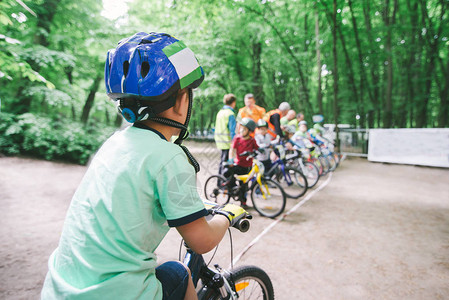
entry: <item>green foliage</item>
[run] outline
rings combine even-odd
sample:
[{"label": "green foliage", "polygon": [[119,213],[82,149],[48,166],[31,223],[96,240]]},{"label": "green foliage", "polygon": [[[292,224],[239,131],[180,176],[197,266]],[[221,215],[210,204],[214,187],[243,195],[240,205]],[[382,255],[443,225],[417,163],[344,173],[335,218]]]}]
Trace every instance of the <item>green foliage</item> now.
[{"label": "green foliage", "polygon": [[84,127],[81,123],[64,120],[53,120],[47,117],[39,116],[28,113],[21,115],[16,115],[5,113],[0,113],[0,152],[9,155],[23,154],[46,159],[47,160],[62,160],[82,164],[86,164],[91,156],[107,138],[114,132],[115,128],[109,127],[96,126]]},{"label": "green foliage", "polygon": [[[114,21],[104,17],[102,0],[43,0],[27,1],[28,10],[16,0],[2,0],[0,5],[0,86],[1,112],[15,112],[22,116],[2,116],[1,132],[9,134],[0,137],[3,152],[10,154],[24,153],[42,156],[74,159],[77,154],[83,162],[85,152],[76,147],[89,147],[84,128],[77,124],[83,112],[88,112],[88,124],[114,124],[117,116],[114,105],[106,98],[104,84],[94,85],[102,75],[106,51],[116,46],[117,41],[139,31],[167,32],[183,40],[196,54],[206,73],[205,81],[196,92],[190,128],[194,130],[209,129],[214,126],[215,115],[221,106],[224,93],[234,93],[237,97],[237,109],[243,106],[243,98],[246,93],[255,93],[257,103],[270,110],[287,100],[295,110],[304,112],[307,120],[311,121],[311,115],[322,111],[326,122],[336,122],[356,125],[356,115],[361,116],[358,125],[376,127],[412,127],[449,126],[449,25],[449,2],[445,0],[356,1],[352,0],[317,1],[297,0],[284,1],[246,0],[191,0],[187,1],[141,0],[126,1],[130,11]],[[68,119],[71,123],[43,121],[44,116],[49,120]],[[88,94],[96,94],[94,103],[87,103]],[[62,139],[73,140],[73,144],[62,143]],[[334,28],[336,33],[336,40],[332,37]],[[45,124],[55,124],[51,129]],[[65,147],[69,152],[60,153]]]}]

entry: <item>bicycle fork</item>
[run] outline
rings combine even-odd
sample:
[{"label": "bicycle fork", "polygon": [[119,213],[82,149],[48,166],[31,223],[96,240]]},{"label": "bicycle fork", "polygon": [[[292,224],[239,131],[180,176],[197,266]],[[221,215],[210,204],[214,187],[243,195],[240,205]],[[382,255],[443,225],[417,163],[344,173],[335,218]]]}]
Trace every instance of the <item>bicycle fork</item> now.
[{"label": "bicycle fork", "polygon": [[256,178],[257,183],[259,183],[259,184],[263,199],[265,200],[271,195],[269,191],[268,186],[266,183],[262,183],[262,178],[261,174],[258,174]]},{"label": "bicycle fork", "polygon": [[[238,295],[231,286],[235,286],[234,285],[231,274],[224,270],[218,264],[214,264],[216,271],[208,268],[202,256],[196,253],[188,248],[187,253],[183,262],[190,268],[194,285],[196,288],[200,278],[202,281],[202,286],[198,293],[198,298],[201,299],[206,295],[209,289],[217,290],[220,293],[221,299],[237,299]],[[225,276],[225,272],[229,274],[230,281],[227,280]]]}]

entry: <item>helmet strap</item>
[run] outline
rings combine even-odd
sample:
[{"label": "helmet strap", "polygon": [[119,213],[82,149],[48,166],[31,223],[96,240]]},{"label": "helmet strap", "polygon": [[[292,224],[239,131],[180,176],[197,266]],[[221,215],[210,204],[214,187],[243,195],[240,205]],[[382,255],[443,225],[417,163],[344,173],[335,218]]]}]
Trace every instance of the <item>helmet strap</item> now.
[{"label": "helmet strap", "polygon": [[181,129],[181,131],[178,137],[174,143],[180,146],[186,155],[190,163],[194,168],[196,173],[198,173],[200,169],[200,165],[187,148],[183,144],[182,146],[182,141],[186,139],[189,136],[188,127],[191,115],[193,103],[193,94],[192,89],[188,88],[188,97],[189,101],[187,115],[184,124],[167,118],[159,117],[150,117],[149,120],[153,121],[169,126]]},{"label": "helmet strap", "polygon": [[200,170],[200,165],[187,148],[183,144],[182,146],[182,141],[187,138],[189,134],[188,130],[188,126],[190,119],[192,110],[193,102],[193,92],[191,88],[189,88],[188,91],[189,102],[187,114],[183,130],[182,128],[180,134],[178,137],[175,141],[174,143],[179,145],[186,155],[187,156],[190,163],[194,168],[197,174]]}]

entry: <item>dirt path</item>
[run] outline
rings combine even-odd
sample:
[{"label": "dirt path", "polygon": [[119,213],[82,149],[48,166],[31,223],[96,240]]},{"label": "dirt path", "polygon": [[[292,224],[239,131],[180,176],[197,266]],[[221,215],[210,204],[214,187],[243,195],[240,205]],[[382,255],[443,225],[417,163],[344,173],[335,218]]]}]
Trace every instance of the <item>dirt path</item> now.
[{"label": "dirt path", "polygon": [[[334,174],[327,186],[314,195],[311,199],[264,235],[240,260],[237,265],[254,264],[264,268],[272,279],[277,299],[449,299],[449,170],[442,169],[372,163],[359,159],[345,160]],[[36,160],[2,157],[0,164],[0,299],[38,299],[41,287],[47,268],[47,258],[56,246],[70,199],[85,171],[85,167]],[[233,231],[234,257],[274,221],[255,216],[250,232],[243,234]],[[167,237],[157,250],[160,261],[177,258],[180,239],[175,231],[170,231]],[[195,150],[200,153],[203,170],[198,178],[201,183],[213,170],[217,152],[200,145]],[[229,242],[226,236],[217,253],[215,260],[227,267],[230,261]],[[294,206],[299,200],[289,200],[287,210]]]}]

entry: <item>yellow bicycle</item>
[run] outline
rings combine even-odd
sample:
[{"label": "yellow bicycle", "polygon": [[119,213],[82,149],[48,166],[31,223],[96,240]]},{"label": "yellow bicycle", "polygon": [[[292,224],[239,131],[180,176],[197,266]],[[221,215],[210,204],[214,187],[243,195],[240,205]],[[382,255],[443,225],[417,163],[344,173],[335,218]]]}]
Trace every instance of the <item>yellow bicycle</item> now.
[{"label": "yellow bicycle", "polygon": [[286,196],[284,191],[279,183],[263,176],[264,172],[264,165],[255,158],[259,152],[255,151],[244,154],[253,157],[253,165],[248,174],[242,175],[232,175],[236,179],[235,184],[231,178],[226,178],[221,175],[211,175],[206,181],[204,189],[205,197],[209,200],[221,205],[229,203],[231,199],[235,201],[240,201],[240,195],[244,192],[248,191],[254,208],[260,215],[267,217],[274,218],[280,215],[284,211],[286,203]]}]

